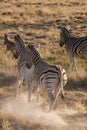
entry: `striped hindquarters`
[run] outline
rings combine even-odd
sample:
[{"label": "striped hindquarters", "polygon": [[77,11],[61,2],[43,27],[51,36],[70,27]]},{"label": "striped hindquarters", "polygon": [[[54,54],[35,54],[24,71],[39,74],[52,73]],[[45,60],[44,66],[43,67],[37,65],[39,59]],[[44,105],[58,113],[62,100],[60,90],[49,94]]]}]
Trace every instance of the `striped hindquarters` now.
[{"label": "striped hindquarters", "polygon": [[61,72],[60,74],[60,68],[58,68],[55,66],[50,66],[50,65],[46,68],[48,69],[43,70],[43,71],[39,76],[39,80],[41,85],[42,83],[44,87],[44,85],[47,86],[47,85],[50,86],[48,87],[53,86],[51,89],[53,90],[56,84],[57,87],[57,85],[60,81]]},{"label": "striped hindquarters", "polygon": [[[74,55],[83,56],[85,58],[87,58],[87,37],[83,37],[79,38],[74,38],[69,40],[72,42],[72,43],[71,48],[72,52]],[[72,40],[73,40],[74,41],[72,41]]]}]

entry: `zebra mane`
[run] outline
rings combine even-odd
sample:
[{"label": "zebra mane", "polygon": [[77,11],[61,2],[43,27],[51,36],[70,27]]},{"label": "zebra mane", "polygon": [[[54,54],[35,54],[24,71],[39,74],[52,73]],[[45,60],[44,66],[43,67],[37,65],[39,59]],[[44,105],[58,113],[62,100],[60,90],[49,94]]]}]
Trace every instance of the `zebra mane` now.
[{"label": "zebra mane", "polygon": [[39,53],[34,46],[35,45],[28,45],[28,47],[30,51],[35,51],[33,52],[37,53],[38,56],[41,57]]},{"label": "zebra mane", "polygon": [[70,33],[65,27],[61,27],[61,32],[63,32],[66,36],[71,37]]},{"label": "zebra mane", "polygon": [[15,40],[20,43],[21,43],[21,45],[25,48],[24,42],[21,37],[17,34],[15,37]]},{"label": "zebra mane", "polygon": [[19,55],[20,55],[23,49],[26,50],[26,47],[23,40],[22,39],[19,35],[16,35],[14,38],[16,43],[15,44],[16,51],[18,51]]}]

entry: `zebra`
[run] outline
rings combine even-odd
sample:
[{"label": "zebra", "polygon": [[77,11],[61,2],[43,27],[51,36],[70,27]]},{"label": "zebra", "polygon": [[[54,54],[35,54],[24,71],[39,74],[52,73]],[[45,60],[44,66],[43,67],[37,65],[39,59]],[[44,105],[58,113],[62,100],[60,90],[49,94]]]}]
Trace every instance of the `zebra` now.
[{"label": "zebra", "polygon": [[[17,70],[17,80],[16,87],[17,85],[16,94],[17,96],[19,91],[18,92],[18,88],[21,86],[22,86],[24,79],[27,83],[27,86],[30,86],[31,83],[29,82],[32,82],[33,76],[33,72],[32,74],[33,69],[32,71],[33,68],[31,60],[29,64],[28,65],[27,62],[27,60],[25,60],[25,64],[26,63],[28,67],[28,70],[27,67],[25,67],[24,63],[23,66],[20,67],[20,72],[19,69],[19,64],[22,65],[21,63],[23,63],[23,57],[25,59],[22,53],[22,55],[20,55],[15,46],[17,45],[15,44],[18,44],[20,48],[22,46],[23,48],[23,45],[25,49],[23,51],[25,52],[23,52],[25,56],[26,55],[27,56],[28,55],[26,51],[26,49],[22,40],[18,35],[20,41],[16,41],[18,42],[16,43],[8,39],[7,35],[5,33],[4,38],[4,43],[6,46],[7,51],[10,51],[15,59],[18,59],[17,68],[18,72]],[[32,84],[32,86],[36,88],[33,89],[34,93],[36,90],[37,97],[37,101],[39,98],[39,93],[38,95],[39,91],[38,87],[35,86],[35,84],[34,79]],[[30,101],[31,94],[30,92],[30,96],[29,99]],[[21,41],[22,41],[22,43],[18,43]],[[28,61],[29,63],[29,60]],[[32,69],[31,67],[32,66]]]},{"label": "zebra", "polygon": [[7,35],[5,33],[4,36],[4,45],[6,45],[6,50],[11,52],[12,56],[16,59],[17,59],[16,55],[17,57],[17,52],[15,50],[15,43],[13,41],[9,40]]},{"label": "zebra", "polygon": [[40,55],[38,51],[35,49],[34,45],[28,45],[28,52],[31,56],[34,66],[34,78],[35,80],[39,86],[43,86],[45,89],[49,98],[50,103],[49,104],[49,111],[52,110],[55,104],[57,98],[60,93],[61,91],[61,93],[64,98],[64,94],[63,87],[64,87],[63,80],[63,72],[61,72],[61,68],[56,66],[50,65],[44,60],[43,59]]},{"label": "zebra", "polygon": [[79,56],[80,57],[81,56],[85,58],[86,60],[87,58],[87,36],[81,37],[72,37],[70,33],[65,27],[61,27],[60,37],[60,41],[59,44],[62,48],[65,44],[65,47],[70,59],[70,70],[72,68],[77,71],[77,68],[75,60],[75,56]]},{"label": "zebra", "polygon": [[[29,91],[29,95],[28,100],[30,101],[31,100],[32,86],[35,86],[36,84],[34,80],[34,73],[33,75],[34,66],[30,55],[27,50],[25,45],[24,44],[23,40],[22,39],[19,35],[17,35],[14,37],[15,41],[15,49],[17,53],[15,54],[17,54],[16,57],[18,57],[17,70],[18,70],[17,81],[17,86],[20,86],[21,84],[21,78],[23,81],[23,77],[24,78],[29,90],[28,93]],[[28,69],[27,67],[28,65]]]}]

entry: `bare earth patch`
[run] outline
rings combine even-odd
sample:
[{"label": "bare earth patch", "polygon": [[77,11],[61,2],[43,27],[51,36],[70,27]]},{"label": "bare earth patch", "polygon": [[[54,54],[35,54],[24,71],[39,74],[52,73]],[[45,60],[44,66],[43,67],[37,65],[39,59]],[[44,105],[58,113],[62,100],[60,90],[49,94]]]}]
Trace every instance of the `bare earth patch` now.
[{"label": "bare earth patch", "polygon": [[[87,0],[61,0],[63,1],[57,0],[20,0],[0,0],[0,130],[45,130],[83,130],[87,130],[87,60],[80,58],[76,58],[78,69],[78,75],[74,72],[69,72],[69,59],[66,52],[64,48],[62,48],[58,45],[59,41],[60,26],[66,26],[71,32],[72,36],[87,36]],[[36,46],[39,45],[39,51],[45,60],[51,64],[55,64],[56,65],[60,64],[67,70],[68,78],[68,82],[64,89],[65,89],[65,98],[63,101],[59,96],[57,103],[56,109],[50,113],[46,111],[44,101],[37,102],[33,101],[29,104],[26,100],[28,95],[24,93],[22,95],[21,93],[19,98],[14,98],[15,91],[16,85],[15,87],[16,79],[16,68],[17,60],[14,60],[9,52],[6,52],[6,47],[5,49],[3,38],[4,34],[7,34],[12,41],[14,41],[14,34],[18,34],[22,37],[26,44],[32,43]],[[47,101],[47,96],[43,91],[42,96],[45,101]],[[25,85],[23,91],[25,90]]]}]

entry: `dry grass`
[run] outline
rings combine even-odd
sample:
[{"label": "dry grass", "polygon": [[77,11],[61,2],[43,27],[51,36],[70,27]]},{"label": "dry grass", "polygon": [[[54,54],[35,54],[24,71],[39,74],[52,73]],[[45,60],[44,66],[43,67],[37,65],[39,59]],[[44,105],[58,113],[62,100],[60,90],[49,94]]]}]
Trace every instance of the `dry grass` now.
[{"label": "dry grass", "polygon": [[[59,36],[60,30],[56,28],[62,26],[66,26],[71,30],[71,34],[75,36],[83,36],[87,35],[87,1],[85,0],[61,0],[63,1],[57,0],[20,0],[1,0],[0,3],[0,58],[0,105],[2,104],[4,99],[6,99],[10,96],[13,96],[15,91],[16,75],[16,65],[17,61],[13,59],[12,58],[11,54],[6,52],[5,46],[3,44],[3,39],[4,33],[8,34],[11,39],[14,40],[13,38],[15,33],[17,33],[21,35],[25,42],[26,43],[32,43],[40,45],[39,51],[46,61],[52,64],[59,64],[63,66],[67,71],[68,75],[68,83],[65,88],[65,93],[66,97],[63,102],[59,97],[58,102],[58,108],[61,109],[61,108],[66,106],[70,108],[72,108],[79,111],[80,112],[76,115],[67,116],[63,117],[66,121],[71,123],[71,127],[65,128],[61,128],[61,130],[69,129],[70,130],[74,129],[79,130],[86,130],[87,126],[84,125],[80,127],[79,128],[77,124],[76,123],[74,128],[73,123],[73,121],[77,121],[78,120],[83,122],[87,122],[87,61],[83,59],[79,58],[76,58],[77,65],[79,70],[78,75],[75,74],[77,73],[72,72],[70,73],[68,68],[69,64],[69,59],[66,52],[64,48],[60,48],[58,44],[59,40]],[[15,118],[12,118],[14,117],[6,115],[0,108],[0,130],[28,130],[28,129],[32,130],[57,129],[55,128],[40,124],[31,122],[30,120],[28,121]],[[46,96],[42,92],[42,96],[46,98]]]}]

